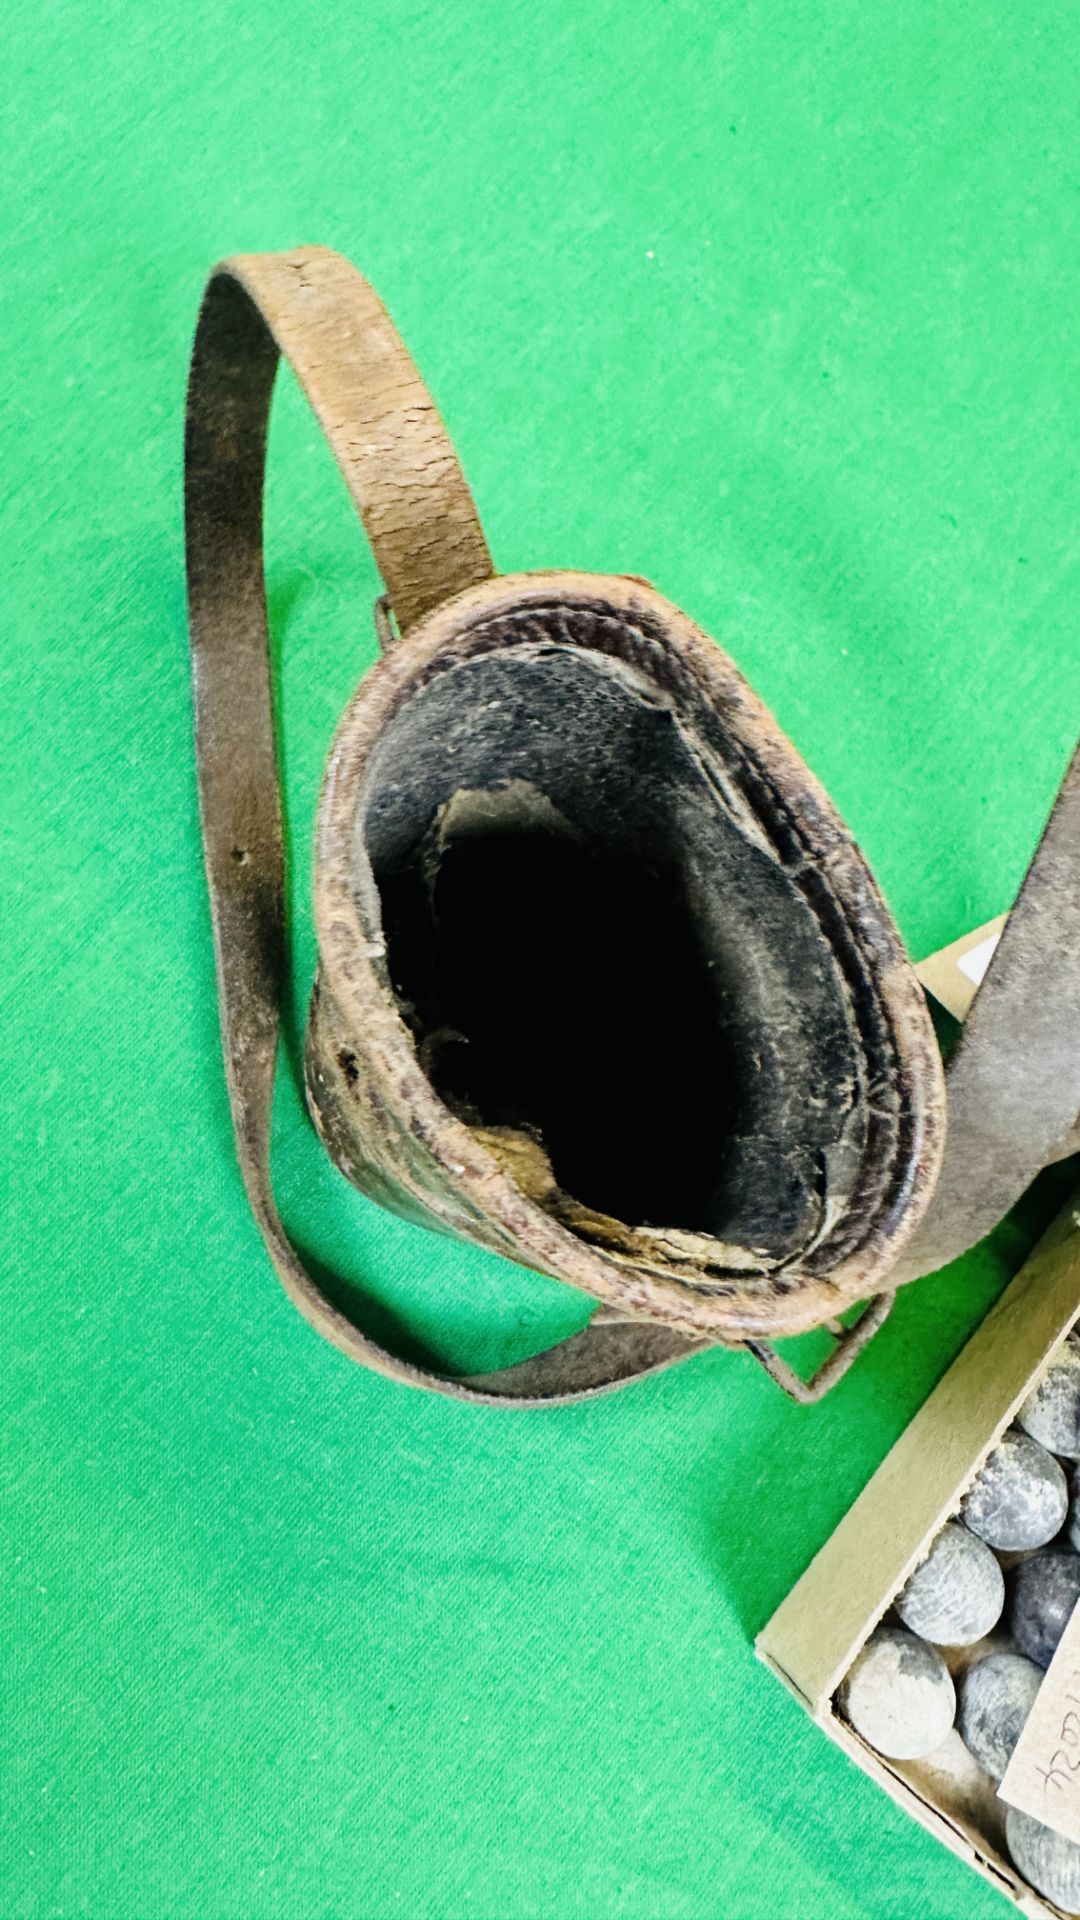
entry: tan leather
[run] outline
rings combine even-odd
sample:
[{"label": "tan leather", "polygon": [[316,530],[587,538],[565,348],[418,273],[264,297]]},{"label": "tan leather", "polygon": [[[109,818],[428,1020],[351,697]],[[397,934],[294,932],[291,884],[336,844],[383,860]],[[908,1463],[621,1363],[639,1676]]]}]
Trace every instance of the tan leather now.
[{"label": "tan leather", "polygon": [[[292,1248],[275,1207],[269,1175],[269,1131],[285,953],[283,848],[263,583],[261,508],[268,412],[278,358],[287,356],[322,425],[368,534],[400,629],[405,634],[453,599],[492,580],[493,569],[474,504],[438,414],[380,301],[349,263],[323,248],[228,260],[210,276],[193,350],[186,441],[187,552],[201,811],[214,932],[225,1059],[239,1156],[249,1198],[280,1277],[301,1311],[339,1348],[392,1378],[469,1399],[539,1406],[604,1391],[702,1349],[686,1330],[601,1309],[584,1332],[518,1367],[469,1381],[449,1379],[390,1354],[337,1311]],[[942,1264],[982,1237],[1060,1147],[1080,1108],[1080,767],[1076,761],[949,1072],[950,1132],[938,1196],[889,1276],[889,1284]],[[938,1167],[934,1154],[923,1164],[924,1202]]]}]

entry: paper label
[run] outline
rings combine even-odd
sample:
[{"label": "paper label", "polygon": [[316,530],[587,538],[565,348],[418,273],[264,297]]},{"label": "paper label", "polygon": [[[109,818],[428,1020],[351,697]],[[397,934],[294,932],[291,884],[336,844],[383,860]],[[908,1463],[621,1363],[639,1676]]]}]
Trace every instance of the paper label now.
[{"label": "paper label", "polygon": [[1001,936],[998,930],[957,959],[957,967],[976,985],[980,985],[986,973]]},{"label": "paper label", "polygon": [[1080,1605],[1067,1624],[1000,1785],[998,1796],[1074,1842],[1080,1843]]}]

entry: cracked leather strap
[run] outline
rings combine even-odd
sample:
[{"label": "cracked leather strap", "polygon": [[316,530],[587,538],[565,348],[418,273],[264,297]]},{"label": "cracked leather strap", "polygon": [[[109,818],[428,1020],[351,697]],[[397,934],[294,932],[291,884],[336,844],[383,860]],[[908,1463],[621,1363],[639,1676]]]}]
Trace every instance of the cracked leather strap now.
[{"label": "cracked leather strap", "polygon": [[341,1350],[391,1378],[472,1400],[545,1404],[597,1393],[686,1356],[700,1345],[663,1326],[597,1319],[588,1327],[535,1359],[474,1381],[443,1377],[390,1353],[348,1320],[325,1295],[288,1239],[274,1200],[270,1170],[270,1120],[285,969],[285,869],[263,572],[262,505],[268,415],[279,357],[287,357],[320,423],[362,520],[402,633],[442,601],[493,574],[492,563],[472,497],[434,403],[377,295],[349,262],[329,250],[315,248],[227,260],[211,275],[198,322],[188,394],[185,492],[189,613],[193,658],[200,809],[213,925],[224,1055],[237,1149],[248,1197],[279,1277],[303,1315]]},{"label": "cracked leather strap", "polygon": [[[391,1378],[468,1399],[542,1406],[596,1394],[703,1350],[709,1342],[602,1307],[585,1330],[532,1359],[490,1375],[457,1380],[421,1368],[385,1350],[339,1312],[307,1270],[287,1237],[272,1196],[269,1160],[271,1107],[285,966],[284,860],[263,577],[262,500],[268,414],[278,358],[288,358],[318,418],[360,514],[402,633],[452,596],[491,577],[493,568],[471,494],[429,395],[377,296],[349,263],[325,249],[304,249],[288,254],[237,257],[218,268],[209,280],[195,341],[187,417],[186,492],[190,622],[194,664],[199,785],[227,1076],[238,1151],[248,1196],[280,1279],[303,1314],[339,1348]],[[948,1071],[949,1131],[941,1177],[928,1212],[887,1283],[938,1268],[983,1238],[1062,1147],[1080,1112],[1080,757],[1074,761]]]},{"label": "cracked leather strap", "polygon": [[897,1283],[940,1269],[983,1239],[1014,1205],[1042,1168],[1076,1146],[1073,1136],[1080,1110],[1080,747],[1073,756],[1043,834],[946,1071],[948,1130],[942,1167],[929,1209],[893,1269]]}]

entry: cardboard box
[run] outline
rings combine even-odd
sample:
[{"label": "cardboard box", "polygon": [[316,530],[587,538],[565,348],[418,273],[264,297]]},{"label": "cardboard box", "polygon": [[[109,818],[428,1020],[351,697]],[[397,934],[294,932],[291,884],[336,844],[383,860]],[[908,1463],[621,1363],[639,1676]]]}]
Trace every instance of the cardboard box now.
[{"label": "cardboard box", "polygon": [[[915,1762],[885,1760],[872,1751],[840,1716],[835,1698],[851,1664],[945,1524],[956,1515],[964,1493],[1080,1315],[1080,1197],[1066,1207],[882,1463],[862,1494],[756,1640],[757,1654],[797,1696],[825,1732],[913,1816],[1008,1895],[1025,1915],[1044,1916],[1058,1912],[1022,1881],[1007,1855],[1004,1839],[1005,1804],[964,1747],[956,1730],[931,1758]],[[977,1646],[942,1652],[954,1675],[1002,1643],[997,1633]]]}]

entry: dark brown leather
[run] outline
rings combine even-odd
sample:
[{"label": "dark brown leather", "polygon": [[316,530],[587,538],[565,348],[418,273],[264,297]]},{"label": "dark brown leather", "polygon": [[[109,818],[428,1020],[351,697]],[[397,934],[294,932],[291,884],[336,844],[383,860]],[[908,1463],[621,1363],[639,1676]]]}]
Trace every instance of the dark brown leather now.
[{"label": "dark brown leather", "polygon": [[383,1349],[340,1313],[308,1272],[288,1239],[273,1197],[269,1163],[270,1119],[284,973],[284,852],[269,665],[262,553],[262,498],[269,405],[279,356],[286,353],[322,425],[365,526],[402,631],[451,594],[491,575],[491,561],[467,485],[431,399],[380,302],[363,278],[340,255],[318,248],[230,259],[211,274],[199,320],[191,367],[185,449],[187,562],[201,815],[214,936],[225,1061],[239,1160],[251,1205],[280,1278],[297,1306],[320,1332],[346,1353],[394,1379],[468,1399],[544,1404],[602,1390],[686,1356],[686,1337],[651,1325],[594,1326],[487,1387],[436,1376]]},{"label": "dark brown leather", "polygon": [[[473,501],[432,401],[376,295],[344,259],[320,248],[233,259],[211,275],[196,335],[188,403],[186,479],[189,593],[201,805],[226,1063],[239,1157],[250,1201],[281,1279],[303,1313],[342,1350],[400,1381],[490,1403],[550,1404],[606,1390],[716,1343],[757,1345],[762,1336],[828,1322],[846,1305],[940,1264],[983,1236],[1060,1145],[1080,1110],[1080,891],[1076,884],[1080,785],[1076,762],[949,1073],[950,1131],[937,1198],[932,1199],[942,1154],[940,1072],[918,988],[868,871],[818,788],[724,657],[646,584],[562,574],[496,581]],[[485,1143],[442,1107],[417,1066],[390,985],[377,904],[366,920],[357,901],[356,797],[380,728],[438,673],[482,649],[499,621],[505,644],[537,641],[521,628],[554,606],[559,621],[592,620],[583,643],[616,676],[627,669],[614,656],[638,647],[633,672],[659,673],[657,697],[723,713],[728,735],[747,740],[751,783],[765,784],[804,851],[786,859],[801,884],[824,893],[829,950],[856,977],[888,1056],[878,1081],[894,1143],[856,1183],[848,1235],[834,1223],[797,1269],[721,1279],[605,1255],[527,1196]],[[284,867],[263,586],[261,508],[267,417],[279,354],[289,358],[326,434],[371,541],[403,639],[363,685],[339,730],[321,809],[315,887],[321,966],[308,1039],[308,1097],[325,1142],[349,1178],[400,1209],[567,1279],[605,1302],[584,1332],[522,1365],[468,1381],[443,1378],[388,1353],[336,1310],[295,1254],[278,1215],[269,1178],[269,1128],[284,961]],[[539,649],[583,644],[567,628]]]},{"label": "dark brown leather", "polygon": [[310,1104],[326,1148],[347,1177],[382,1204],[569,1282],[625,1314],[730,1342],[805,1330],[877,1290],[929,1198],[941,1149],[941,1063],[921,992],[867,868],[826,798],[727,657],[644,582],[560,572],[489,580],[437,608],[366,675],[340,722],[328,764],[316,841],[315,904],[320,963],[306,1055]]}]

